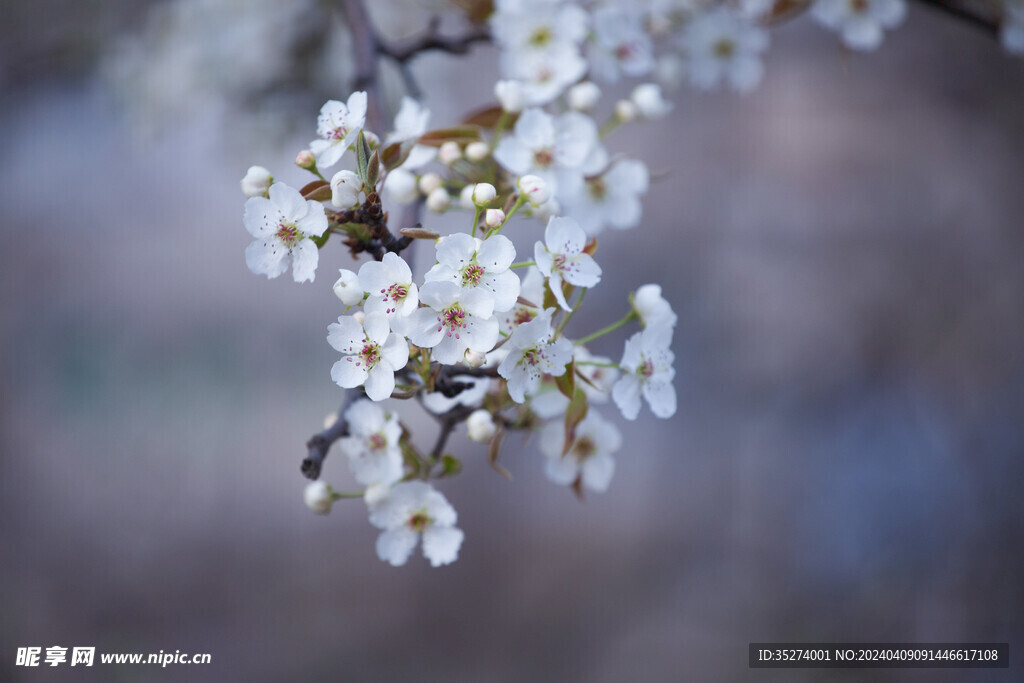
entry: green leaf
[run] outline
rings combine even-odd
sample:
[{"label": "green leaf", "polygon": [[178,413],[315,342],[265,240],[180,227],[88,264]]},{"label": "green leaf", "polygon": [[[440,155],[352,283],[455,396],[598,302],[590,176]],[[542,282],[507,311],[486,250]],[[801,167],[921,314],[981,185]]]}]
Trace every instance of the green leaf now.
[{"label": "green leaf", "polygon": [[462,468],[462,462],[451,455],[445,454],[442,458],[441,462],[443,470],[441,475],[442,477],[455,475],[461,472]]},{"label": "green leaf", "polygon": [[314,180],[301,188],[300,193],[306,200],[323,201],[330,199],[332,195],[330,184],[323,180]]},{"label": "green leaf", "polygon": [[580,422],[586,417],[588,409],[588,401],[586,395],[579,386],[576,390],[565,413],[565,440],[562,455],[566,455],[572,447],[576,439],[576,429]]},{"label": "green leaf", "polygon": [[461,144],[465,144],[476,141],[481,139],[479,126],[461,125],[445,129],[440,129],[428,132],[419,138],[419,144],[437,147],[448,141],[453,141]]},{"label": "green leaf", "polygon": [[576,372],[575,359],[572,360],[566,368],[566,371],[561,375],[555,378],[556,384],[558,388],[565,397],[571,400],[575,396],[576,390],[576,381],[575,383]]},{"label": "green leaf", "polygon": [[368,162],[367,174],[365,182],[365,187],[368,194],[376,190],[376,186],[380,175],[380,156],[379,151],[374,151]]},{"label": "green leaf", "polygon": [[380,155],[380,160],[383,164],[386,170],[390,171],[404,163],[408,157],[413,147],[412,142],[400,143],[396,142],[384,148]]},{"label": "green leaf", "polygon": [[367,182],[367,174],[370,155],[371,153],[363,131],[360,129],[355,145],[357,161],[357,173],[364,184],[367,188],[371,187]]}]

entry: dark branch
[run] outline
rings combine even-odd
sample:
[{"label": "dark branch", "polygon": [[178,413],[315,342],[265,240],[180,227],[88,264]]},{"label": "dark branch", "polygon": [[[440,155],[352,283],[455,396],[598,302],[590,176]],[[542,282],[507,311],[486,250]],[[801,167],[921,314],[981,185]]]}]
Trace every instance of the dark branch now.
[{"label": "dark branch", "polygon": [[[981,4],[976,2],[964,2],[960,0],[918,0],[921,4],[947,14],[970,25],[980,29],[993,36],[998,36],[1000,29],[1000,22],[997,16],[992,15],[991,11],[987,12],[981,10]],[[992,9],[990,3],[985,3],[986,8]]]},{"label": "dark branch", "polygon": [[422,35],[401,43],[387,44],[378,40],[378,49],[379,53],[388,57],[403,65],[422,52],[432,51],[436,50],[459,55],[467,53],[474,43],[490,41],[490,33],[484,27],[475,27],[463,36],[448,38],[439,35],[440,17],[434,16],[429,23],[427,31]]},{"label": "dark branch", "polygon": [[371,22],[363,0],[338,0],[338,5],[346,20],[352,37],[352,55],[356,66],[351,90],[364,90],[367,94],[367,108],[366,127],[372,131],[383,131],[383,108],[378,80],[378,67],[379,41],[375,30]]},{"label": "dark branch", "polygon": [[323,463],[331,446],[339,439],[348,435],[348,427],[344,414],[352,403],[364,394],[361,390],[347,391],[345,397],[339,409],[334,423],[326,429],[310,438],[306,444],[308,451],[307,457],[301,462],[301,470],[304,476],[312,480],[319,479]]}]

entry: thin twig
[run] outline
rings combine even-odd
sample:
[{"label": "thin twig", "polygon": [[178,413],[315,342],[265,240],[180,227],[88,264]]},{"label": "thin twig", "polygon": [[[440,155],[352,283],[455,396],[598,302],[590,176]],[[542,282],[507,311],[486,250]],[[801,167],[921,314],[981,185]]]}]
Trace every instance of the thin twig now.
[{"label": "thin twig", "polygon": [[993,36],[998,36],[1000,29],[1000,21],[990,13],[975,11],[979,3],[973,2],[966,3],[958,0],[917,0],[922,4],[961,20],[968,24],[980,29]]},{"label": "thin twig", "polygon": [[307,457],[301,462],[301,470],[304,476],[312,480],[319,479],[323,463],[331,447],[335,441],[348,435],[348,427],[344,414],[353,402],[364,395],[362,388],[358,390],[346,391],[345,396],[338,410],[335,421],[327,428],[311,437],[306,444],[308,451]]},{"label": "thin twig", "polygon": [[435,50],[457,55],[466,54],[474,43],[490,41],[490,35],[486,28],[480,27],[475,27],[462,36],[447,38],[440,35],[440,17],[434,15],[431,19],[426,32],[419,36],[400,43],[388,44],[378,40],[378,52],[394,60],[400,64],[404,64],[421,53]]}]

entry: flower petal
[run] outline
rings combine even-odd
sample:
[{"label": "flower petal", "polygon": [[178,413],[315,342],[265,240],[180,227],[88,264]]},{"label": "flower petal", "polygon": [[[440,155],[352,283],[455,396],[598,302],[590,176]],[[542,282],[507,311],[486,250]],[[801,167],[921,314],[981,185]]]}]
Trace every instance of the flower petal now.
[{"label": "flower petal", "polygon": [[379,558],[393,566],[401,566],[405,564],[418,542],[418,534],[407,527],[401,527],[383,532],[378,538],[376,544],[376,550]]},{"label": "flower petal", "polygon": [[432,526],[423,533],[423,554],[431,563],[433,567],[445,565],[455,561],[464,539],[464,532],[460,529],[453,527],[440,527]]},{"label": "flower petal", "polygon": [[367,397],[374,401],[381,401],[390,397],[395,387],[395,382],[394,371],[382,363],[378,362],[374,367],[369,370],[365,384],[365,389]]},{"label": "flower petal", "polygon": [[318,255],[319,251],[316,245],[309,239],[302,239],[292,250],[292,263],[293,277],[295,282],[302,282],[306,281],[313,282],[315,278],[315,273],[318,263]]},{"label": "flower petal", "polygon": [[363,385],[367,378],[368,373],[365,367],[352,356],[346,356],[333,365],[331,373],[332,378],[340,387],[348,389]]}]

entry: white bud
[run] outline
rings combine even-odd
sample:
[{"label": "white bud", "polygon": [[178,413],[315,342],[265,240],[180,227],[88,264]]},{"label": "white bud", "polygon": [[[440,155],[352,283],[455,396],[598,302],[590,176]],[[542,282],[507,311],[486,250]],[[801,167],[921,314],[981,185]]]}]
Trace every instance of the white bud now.
[{"label": "white bud", "polygon": [[569,107],[578,111],[587,111],[593,108],[599,100],[601,93],[600,88],[594,83],[590,81],[584,81],[570,88],[567,94]]},{"label": "white bud", "polygon": [[353,318],[361,325],[363,325],[365,321],[365,311],[358,311],[353,314]]},{"label": "white bud", "polygon": [[517,185],[518,189],[523,193],[529,203],[534,206],[538,206],[544,203],[549,197],[549,191],[546,181],[538,176],[534,175],[526,175],[519,178]]},{"label": "white bud", "polygon": [[496,190],[494,186],[489,183],[479,183],[475,185],[472,196],[473,201],[476,206],[484,206],[496,197]]},{"label": "white bud", "polygon": [[490,153],[490,147],[486,142],[480,141],[476,141],[467,145],[465,152],[467,158],[472,161],[480,161],[488,157]]},{"label": "white bud", "polygon": [[475,186],[473,185],[466,185],[461,191],[459,201],[461,207],[471,211],[475,209],[473,197]]},{"label": "white bud", "polygon": [[464,355],[464,363],[470,368],[477,368],[482,366],[486,360],[486,355],[480,352],[467,349]]},{"label": "white bud", "polygon": [[466,421],[469,438],[474,441],[482,443],[486,443],[490,441],[496,432],[496,427],[490,412],[483,409],[478,409],[469,415]]},{"label": "white bud", "polygon": [[447,209],[450,203],[450,197],[447,191],[442,187],[438,187],[429,193],[426,200],[426,205],[427,209],[436,213],[442,213]]},{"label": "white bud", "polygon": [[460,147],[456,142],[449,140],[442,144],[438,151],[438,160],[443,164],[450,165],[461,158],[462,154]]},{"label": "white bud", "polygon": [[415,201],[419,196],[416,177],[410,171],[400,168],[396,168],[388,173],[384,182],[384,191],[393,199],[400,204],[409,204]]},{"label": "white bud", "polygon": [[522,84],[518,81],[510,80],[500,80],[495,85],[495,95],[502,107],[506,112],[515,113],[523,109],[525,102]]},{"label": "white bud", "polygon": [[316,167],[316,162],[315,155],[309,150],[302,150],[297,155],[295,162],[296,165],[304,169],[311,170]]},{"label": "white bud", "polygon": [[325,515],[330,512],[333,503],[333,499],[329,485],[320,479],[309,483],[306,487],[304,493],[304,500],[307,507],[314,512],[318,514]]},{"label": "white bud", "polygon": [[657,284],[646,284],[637,289],[633,298],[633,306],[645,327],[664,324],[672,326],[676,325],[677,317],[669,303],[662,295],[662,288]]},{"label": "white bud", "polygon": [[631,94],[631,100],[644,118],[653,119],[660,118],[671,112],[672,104],[664,99],[659,85],[652,83],[644,83],[636,87]]},{"label": "white bud", "polygon": [[339,269],[340,276],[334,285],[333,290],[336,296],[347,306],[353,306],[359,304],[363,299],[364,293],[359,283],[357,274],[352,271],[345,269]]},{"label": "white bud", "polygon": [[261,166],[251,166],[248,170],[244,178],[240,181],[242,191],[247,197],[266,196],[270,187],[273,182],[273,178],[269,170]]},{"label": "white bud", "polygon": [[421,192],[425,195],[430,195],[433,191],[442,186],[443,180],[441,176],[435,172],[428,172],[421,176],[418,184],[420,192]]},{"label": "white bud", "polygon": [[616,103],[614,110],[615,116],[619,122],[629,122],[635,119],[639,113],[636,105],[631,100],[621,100]]},{"label": "white bud", "polygon": [[500,209],[488,209],[485,213],[485,225],[489,228],[493,228],[497,227],[503,223],[505,219],[505,213]]},{"label": "white bud", "polygon": [[356,173],[349,170],[340,170],[332,178],[330,184],[332,192],[331,203],[340,208],[350,208],[359,202],[359,196],[362,186],[362,182]]}]

